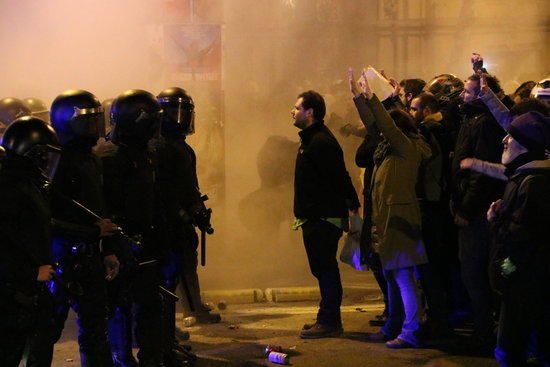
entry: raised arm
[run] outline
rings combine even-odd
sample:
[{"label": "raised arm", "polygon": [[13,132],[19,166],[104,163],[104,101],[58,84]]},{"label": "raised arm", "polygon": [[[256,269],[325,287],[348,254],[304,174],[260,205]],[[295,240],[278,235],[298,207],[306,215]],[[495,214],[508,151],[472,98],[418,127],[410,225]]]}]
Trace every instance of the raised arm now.
[{"label": "raised arm", "polygon": [[372,113],[367,103],[365,95],[361,91],[358,86],[356,81],[354,75],[352,68],[348,68],[348,78],[350,90],[353,96],[353,100],[359,115],[359,116],[367,131],[367,135],[375,136],[379,134],[379,131],[375,123],[374,115]]},{"label": "raised arm", "polygon": [[509,110],[492,90],[487,86],[485,74],[481,74],[480,85],[481,91],[479,97],[485,104],[489,109],[491,113],[502,128],[507,131],[512,121],[512,117]]},{"label": "raised arm", "polygon": [[361,85],[362,89],[375,120],[375,124],[383,135],[385,139],[387,139],[395,152],[399,155],[403,157],[407,156],[412,147],[412,143],[400,129],[398,128],[393,120],[376,95],[372,92],[367,79],[365,71],[363,71]]},{"label": "raised arm", "polygon": [[464,158],[460,163],[460,169],[469,169],[475,172],[497,179],[504,181],[508,181],[508,177],[504,174],[505,166],[501,164],[489,162],[481,160],[474,158]]}]

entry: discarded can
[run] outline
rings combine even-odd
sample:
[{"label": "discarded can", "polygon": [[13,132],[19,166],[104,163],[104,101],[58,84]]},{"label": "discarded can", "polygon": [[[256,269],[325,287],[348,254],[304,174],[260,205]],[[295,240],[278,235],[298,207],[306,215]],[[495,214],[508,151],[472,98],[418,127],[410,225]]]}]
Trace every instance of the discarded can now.
[{"label": "discarded can", "polygon": [[190,316],[183,319],[183,323],[186,327],[190,327],[196,324],[197,321],[195,317],[191,316]]},{"label": "discarded can", "polygon": [[289,363],[289,358],[288,354],[281,353],[277,352],[270,352],[268,356],[268,360],[273,363],[284,365],[288,365]]},{"label": "discarded can", "polygon": [[283,352],[283,348],[281,346],[275,345],[267,345],[264,349],[264,353],[266,357],[272,352],[276,352],[281,353]]},{"label": "discarded can", "polygon": [[224,300],[222,300],[218,302],[218,306],[217,304],[219,310],[225,310],[227,307],[227,302]]}]

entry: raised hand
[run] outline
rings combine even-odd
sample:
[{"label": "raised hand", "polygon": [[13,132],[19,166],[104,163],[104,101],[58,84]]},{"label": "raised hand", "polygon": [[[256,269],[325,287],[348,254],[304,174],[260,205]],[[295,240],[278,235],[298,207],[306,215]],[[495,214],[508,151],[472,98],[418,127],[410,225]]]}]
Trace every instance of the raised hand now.
[{"label": "raised hand", "polygon": [[470,61],[472,65],[473,70],[477,73],[479,71],[483,69],[483,57],[478,53],[472,53]]},{"label": "raised hand", "polygon": [[361,79],[359,83],[361,88],[362,93],[365,95],[368,100],[372,99],[373,95],[372,89],[371,89],[367,78],[366,71],[367,70],[363,69]]},{"label": "raised hand", "polygon": [[361,92],[358,85],[356,79],[355,81],[353,70],[351,67],[349,67],[348,72],[348,76],[349,86],[350,90],[354,97],[358,96]]},{"label": "raised hand", "polygon": [[384,70],[380,70],[380,74],[385,78],[394,89],[392,93],[392,97],[399,96],[401,89],[401,87],[399,83],[396,79],[387,76]]}]

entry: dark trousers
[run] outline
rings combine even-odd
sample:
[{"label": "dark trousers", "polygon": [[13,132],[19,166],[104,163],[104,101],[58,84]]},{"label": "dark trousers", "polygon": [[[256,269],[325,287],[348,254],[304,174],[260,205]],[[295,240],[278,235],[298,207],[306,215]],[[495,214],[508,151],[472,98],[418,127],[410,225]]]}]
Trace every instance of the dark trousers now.
[{"label": "dark trousers", "polygon": [[316,218],[316,220],[309,220],[302,225],[303,239],[308,259],[311,272],[318,280],[321,296],[317,318],[318,323],[331,326],[341,325],[341,318],[340,309],[342,298],[342,287],[336,255],[338,247],[338,243],[343,231],[332,224]]},{"label": "dark trousers", "polygon": [[163,322],[162,307],[162,301],[158,287],[160,283],[158,266],[152,264],[137,268],[131,275],[125,284],[120,284],[117,290],[110,292],[114,299],[112,307],[116,310],[115,314],[109,322],[109,337],[113,340],[112,344],[113,356],[124,365],[133,365],[133,359],[130,354],[132,342],[132,326],[139,350],[137,355],[141,365],[152,366],[160,364],[163,359],[163,347],[162,326]]},{"label": "dark trousers", "polygon": [[[23,355],[23,354],[28,337],[30,336],[32,331],[18,328],[11,328],[9,329],[2,326],[0,329],[0,365],[7,367],[18,367]],[[6,313],[2,312],[2,317],[14,317],[15,313]]]},{"label": "dark trousers", "polygon": [[[103,263],[100,254],[80,255],[76,269],[70,281],[77,285],[82,294],[77,295],[68,293],[67,289],[54,282],[50,282],[50,289],[53,296],[55,309],[55,327],[36,334],[31,340],[27,366],[34,367],[42,366],[45,360],[52,361],[54,344],[60,339],[71,306],[76,313],[79,329],[78,340],[80,351],[81,365],[89,367],[98,366],[112,366],[111,352],[107,337],[108,303]],[[54,241],[54,254],[63,257],[60,253],[62,245],[58,247]],[[57,260],[64,261],[59,257]]]},{"label": "dark trousers", "polygon": [[371,206],[370,200],[365,197],[365,205],[363,223],[361,235],[361,257],[373,274],[378,285],[383,295],[383,299],[385,307],[384,313],[388,313],[388,291],[386,279],[385,279],[379,254],[375,252],[372,243],[371,233],[372,229],[372,222],[371,218],[372,212],[370,208]]},{"label": "dark trousers", "polygon": [[461,264],[462,278],[470,299],[474,316],[474,334],[484,339],[488,339],[492,336],[494,322],[492,315],[494,295],[490,287],[488,272],[489,262],[489,251],[491,240],[491,235],[488,223],[485,219],[477,219],[470,222],[470,224],[459,229],[459,256]]},{"label": "dark trousers", "polygon": [[[35,339],[34,335],[44,335],[54,327],[53,310],[53,301],[51,296],[45,287],[41,287],[40,293],[35,297],[35,301],[31,304],[22,305],[12,300],[5,298],[0,301],[0,366],[11,367],[18,367],[22,358],[26,344],[31,345]],[[36,360],[33,366],[48,367],[51,365],[51,359]],[[31,366],[28,361],[27,366]],[[36,348],[44,347],[43,345]]]},{"label": "dark trousers", "polygon": [[446,220],[448,215],[447,205],[440,202],[424,201],[420,201],[420,206],[422,218],[422,234],[425,247],[429,262],[417,267],[419,278],[424,294],[428,308],[428,315],[431,321],[435,322],[441,325],[447,325],[449,314],[449,300],[447,289],[450,289],[450,271],[449,266],[452,262],[452,253],[449,245],[445,239]]},{"label": "dark trousers", "polygon": [[526,361],[528,357],[528,347],[533,347],[534,356],[538,358],[541,366],[550,366],[550,338],[549,334],[550,326],[550,312],[548,308],[550,301],[550,291],[548,287],[548,279],[545,281],[543,276],[532,269],[523,269],[512,274],[507,281],[507,285],[502,298],[498,331],[497,346],[495,350],[495,356],[500,366],[506,367],[527,365]]}]

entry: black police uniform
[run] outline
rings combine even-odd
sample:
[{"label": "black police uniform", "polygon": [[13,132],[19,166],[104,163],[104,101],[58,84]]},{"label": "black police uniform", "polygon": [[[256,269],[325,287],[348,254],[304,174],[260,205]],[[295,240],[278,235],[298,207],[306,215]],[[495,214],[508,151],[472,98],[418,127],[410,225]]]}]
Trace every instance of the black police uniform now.
[{"label": "black police uniform", "polygon": [[113,253],[107,239],[99,239],[99,227],[95,225],[96,219],[71,202],[72,198],[103,217],[105,212],[102,188],[102,173],[101,162],[91,151],[91,146],[82,146],[77,143],[64,147],[56,176],[52,184],[52,197],[51,204],[54,223],[53,254],[65,280],[79,285],[77,294],[61,286],[54,284],[51,289],[55,299],[57,326],[51,341],[51,347],[60,337],[71,305],[78,316],[79,334],[78,339],[81,357],[81,364],[87,366],[112,366],[111,352],[107,337],[108,302],[103,257]]},{"label": "black police uniform", "polygon": [[[158,125],[161,110],[157,101],[150,93],[139,90],[129,90],[118,96],[111,110],[111,118],[114,125],[111,137],[113,142],[118,146],[114,153],[103,157],[104,173],[104,191],[109,213],[124,230],[128,236],[141,238],[141,245],[135,256],[137,264],[159,259],[160,253],[156,240],[156,231],[154,227],[155,211],[155,173],[153,161],[147,145]],[[158,263],[149,263],[143,266],[135,266],[129,277],[128,288],[130,297],[120,297],[120,292],[124,292],[125,284],[113,292],[117,299],[118,313],[116,324],[109,328],[110,337],[118,337],[117,346],[125,348],[131,345],[131,332],[127,332],[132,325],[132,317],[135,318],[135,335],[139,348],[138,357],[140,366],[163,366],[162,325],[162,301],[158,288],[160,284]],[[130,352],[118,350],[113,354]]]},{"label": "black police uniform", "polygon": [[[192,98],[181,88],[174,87],[163,90],[157,98],[164,110],[161,126],[161,131],[163,138],[159,140],[156,149],[158,164],[158,184],[163,218],[166,229],[164,239],[167,243],[170,254],[166,257],[163,268],[163,280],[166,287],[174,292],[181,279],[184,296],[184,305],[186,313],[194,315],[199,322],[220,322],[219,314],[210,314],[208,309],[202,304],[197,270],[198,260],[198,239],[194,226],[196,225],[203,230],[207,230],[210,226],[209,221],[210,213],[206,208],[201,197],[196,170],[196,157],[194,151],[185,141],[186,135],[194,133],[194,104]],[[172,336],[174,312],[173,305],[167,305],[172,307],[168,312],[167,318],[169,330],[167,334]]]},{"label": "black police uniform", "polygon": [[38,169],[21,160],[15,159],[5,159],[2,164],[2,170],[0,174],[0,297],[0,366],[18,366],[21,359],[26,341],[38,328],[46,329],[52,326],[53,304],[49,293],[44,283],[37,282],[37,268],[42,265],[51,264],[50,253],[50,213],[46,199],[40,191],[37,180],[40,176]]},{"label": "black police uniform", "polygon": [[[201,195],[199,191],[196,170],[196,158],[193,150],[185,141],[185,137],[169,137],[162,140],[158,145],[157,151],[158,167],[158,183],[165,224],[165,237],[170,253],[165,259],[163,269],[163,283],[169,290],[175,291],[181,279],[184,293],[184,305],[189,313],[196,313],[205,312],[201,301],[199,283],[197,271],[198,261],[198,238],[192,220],[192,215],[196,209],[202,206]],[[168,335],[173,335],[174,323],[174,305],[168,304],[167,319],[169,327]]]},{"label": "black police uniform", "polygon": [[[137,255],[137,262],[143,262],[158,259],[159,253],[156,247],[153,223],[155,203],[154,178],[154,168],[152,159],[146,150],[140,150],[119,146],[115,156],[104,158],[104,187],[109,210],[116,222],[122,226],[127,234],[133,236],[138,236],[142,238],[142,247]],[[145,266],[137,267],[131,275],[129,287],[131,298],[123,298],[129,303],[117,305],[127,320],[131,316],[132,301],[135,307],[135,316],[136,325],[135,334],[140,350],[138,354],[139,361],[150,361],[157,364],[161,358],[162,351],[161,340],[161,321],[162,305],[158,289],[159,282],[158,275],[158,267],[155,263]],[[127,321],[121,326],[131,327],[131,320]],[[119,335],[128,336],[127,331],[119,330]]]},{"label": "black police uniform", "polygon": [[[39,119],[25,117],[12,123],[4,137],[3,146],[9,154],[1,161],[0,180],[0,359],[0,365],[8,367],[19,365],[26,343],[31,343],[36,334],[53,327],[53,302],[44,282],[37,281],[39,267],[52,264],[50,250],[50,212],[44,188],[46,171],[44,169],[53,159],[48,157],[48,150],[52,151],[57,143],[55,132]],[[55,172],[53,167],[47,174]],[[48,361],[43,361],[43,365],[49,365]]]},{"label": "black police uniform", "polygon": [[[105,212],[102,194],[100,161],[92,152],[92,147],[97,139],[97,123],[103,116],[100,103],[93,94],[82,90],[68,90],[56,98],[52,104],[52,123],[63,147],[57,173],[52,184],[51,197],[53,232],[52,250],[54,261],[59,265],[58,273],[64,284],[54,283],[50,288],[55,300],[56,326],[48,333],[37,337],[38,341],[30,348],[28,366],[39,366],[39,361],[53,358],[53,346],[61,336],[70,306],[74,309],[78,317],[81,366],[112,366],[110,347],[107,340],[107,329],[108,307],[103,256],[111,254],[100,248],[100,229],[95,223],[98,219],[71,201],[75,200],[102,216]],[[47,348],[35,347],[49,344],[49,350],[45,352]]]}]

